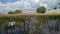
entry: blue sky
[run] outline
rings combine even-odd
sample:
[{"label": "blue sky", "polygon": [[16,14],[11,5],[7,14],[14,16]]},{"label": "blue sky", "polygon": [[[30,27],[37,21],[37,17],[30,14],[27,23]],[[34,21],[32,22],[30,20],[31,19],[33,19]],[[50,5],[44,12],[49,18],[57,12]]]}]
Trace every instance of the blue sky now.
[{"label": "blue sky", "polygon": [[0,0],[1,2],[5,4],[5,3],[12,2],[16,2],[18,0]]},{"label": "blue sky", "polygon": [[[19,9],[23,11],[23,13],[35,13],[35,11],[38,7],[43,6],[44,6],[48,9],[52,9],[52,11],[55,6],[59,6],[59,4],[58,4],[60,0],[0,0],[0,13],[8,13],[8,11],[13,11],[17,9]],[[56,11],[57,11],[57,10],[56,9]]]}]

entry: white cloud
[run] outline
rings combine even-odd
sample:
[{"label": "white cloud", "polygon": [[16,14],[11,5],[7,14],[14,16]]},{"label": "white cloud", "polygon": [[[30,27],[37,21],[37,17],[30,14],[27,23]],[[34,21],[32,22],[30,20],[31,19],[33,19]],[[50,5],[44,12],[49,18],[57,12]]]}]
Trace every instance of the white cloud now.
[{"label": "white cloud", "polygon": [[56,1],[58,0],[53,1],[55,0],[20,0],[22,1],[18,1],[11,3],[11,2],[4,4],[3,5],[0,1],[0,13],[6,13],[11,10],[21,9],[22,10],[26,10],[22,12],[29,11],[33,10],[33,13],[35,9],[40,6],[50,7],[54,7],[52,6],[58,3]]},{"label": "white cloud", "polygon": [[32,3],[27,1],[16,1],[18,2],[10,3],[11,2],[4,4],[3,5],[0,1],[0,12],[4,13],[5,11],[7,14],[7,11],[19,9],[23,9],[21,10],[26,9],[31,9],[29,10],[34,9],[36,8],[32,8]]}]

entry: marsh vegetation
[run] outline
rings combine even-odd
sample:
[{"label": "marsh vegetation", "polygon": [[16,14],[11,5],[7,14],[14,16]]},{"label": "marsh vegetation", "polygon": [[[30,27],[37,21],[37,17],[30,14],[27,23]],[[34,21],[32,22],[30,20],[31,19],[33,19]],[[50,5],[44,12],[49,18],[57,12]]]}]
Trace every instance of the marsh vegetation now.
[{"label": "marsh vegetation", "polygon": [[[59,34],[60,30],[60,17],[59,19],[60,16],[28,16],[30,17],[24,16],[0,16],[0,33],[2,34],[18,34],[16,33],[21,34],[54,34],[58,33]],[[14,27],[10,28],[12,27],[8,27],[8,24],[14,22],[16,23]],[[3,33],[3,32],[4,32],[5,33]]]}]

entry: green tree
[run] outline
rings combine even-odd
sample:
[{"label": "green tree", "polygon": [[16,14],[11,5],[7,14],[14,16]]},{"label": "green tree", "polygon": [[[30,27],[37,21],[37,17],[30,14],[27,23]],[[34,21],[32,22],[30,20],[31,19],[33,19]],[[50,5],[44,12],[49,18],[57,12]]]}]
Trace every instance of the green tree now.
[{"label": "green tree", "polygon": [[39,13],[45,13],[46,9],[46,8],[42,6],[42,7],[37,8],[36,12]]},{"label": "green tree", "polygon": [[20,10],[16,10],[13,12],[14,11],[9,11],[8,14],[15,14],[22,13],[22,11]]},{"label": "green tree", "polygon": [[22,11],[20,10],[15,10],[14,14],[15,13],[22,13]]},{"label": "green tree", "polygon": [[9,11],[11,12],[8,12],[8,14],[13,14],[13,11]]}]

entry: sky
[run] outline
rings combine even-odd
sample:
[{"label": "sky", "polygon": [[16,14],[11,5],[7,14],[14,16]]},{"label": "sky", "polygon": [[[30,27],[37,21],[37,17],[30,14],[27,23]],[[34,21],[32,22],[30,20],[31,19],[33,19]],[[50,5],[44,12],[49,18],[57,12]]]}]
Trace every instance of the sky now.
[{"label": "sky", "polygon": [[[10,11],[14,11],[14,10],[18,9],[23,11],[23,13],[35,13],[37,8],[42,6],[46,7],[47,11],[48,9],[52,9],[53,12],[55,10],[53,8],[57,6],[59,6],[59,4],[58,4],[60,0],[0,0],[0,13],[6,14],[7,13]],[[56,11],[60,11],[58,8]]]}]

